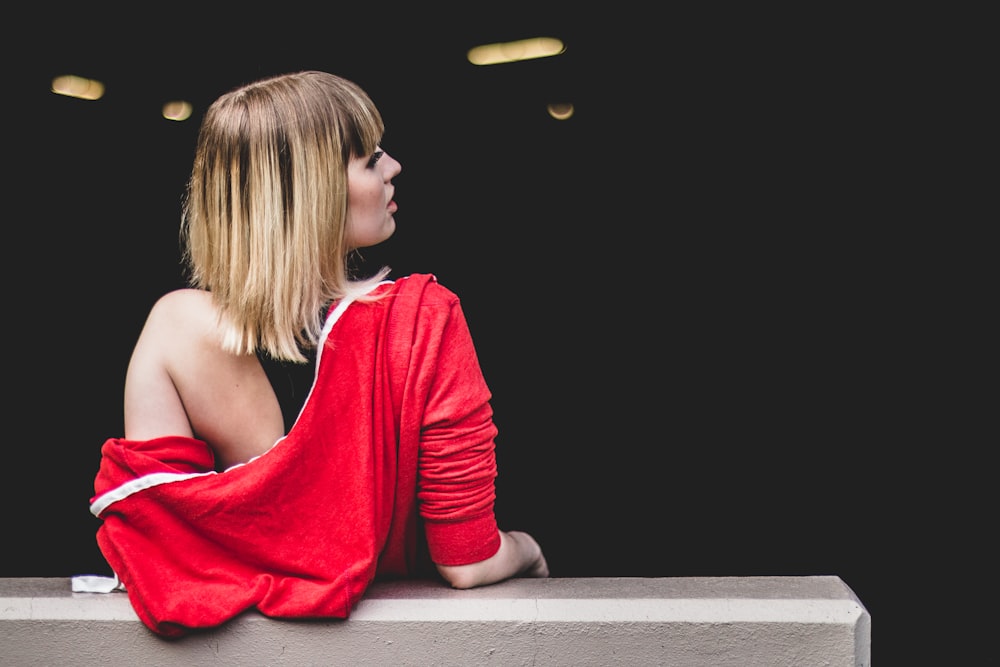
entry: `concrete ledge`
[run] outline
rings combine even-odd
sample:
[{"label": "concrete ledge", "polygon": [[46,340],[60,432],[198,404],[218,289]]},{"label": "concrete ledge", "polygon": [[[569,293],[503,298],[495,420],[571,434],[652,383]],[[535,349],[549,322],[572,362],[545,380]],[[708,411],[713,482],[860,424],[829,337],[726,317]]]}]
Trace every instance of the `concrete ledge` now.
[{"label": "concrete ledge", "polygon": [[805,666],[870,667],[871,616],[848,586],[836,576],[787,577],[576,578],[520,579],[469,591],[456,591],[436,582],[412,581],[374,584],[348,620],[274,621],[251,611],[221,627],[175,640],[160,639],[140,624],[124,593],[72,593],[69,578],[0,578],[0,665],[188,665],[484,665],[669,665],[690,667]]}]

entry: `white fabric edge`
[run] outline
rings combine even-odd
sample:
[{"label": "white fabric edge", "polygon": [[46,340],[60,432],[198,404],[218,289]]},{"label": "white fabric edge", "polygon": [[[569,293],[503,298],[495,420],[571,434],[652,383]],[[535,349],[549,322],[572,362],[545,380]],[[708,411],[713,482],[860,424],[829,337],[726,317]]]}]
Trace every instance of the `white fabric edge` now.
[{"label": "white fabric edge", "polygon": [[158,485],[182,481],[193,478],[218,474],[214,471],[200,473],[154,473],[133,479],[97,497],[90,506],[91,513],[97,517],[112,504],[126,498],[135,493]]}]

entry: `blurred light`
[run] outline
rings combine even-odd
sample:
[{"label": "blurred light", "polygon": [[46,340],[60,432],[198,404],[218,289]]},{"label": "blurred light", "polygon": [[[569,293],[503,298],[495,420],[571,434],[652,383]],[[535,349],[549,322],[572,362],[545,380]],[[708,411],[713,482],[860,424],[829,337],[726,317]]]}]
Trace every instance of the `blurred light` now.
[{"label": "blurred light", "polygon": [[484,65],[505,63],[559,55],[565,51],[565,47],[562,41],[555,38],[540,37],[508,42],[488,44],[475,47],[469,50],[467,56],[469,62],[475,65]]},{"label": "blurred light", "polygon": [[103,83],[92,79],[71,75],[57,76],[52,80],[51,89],[53,93],[77,98],[91,100],[95,100],[99,99],[103,96],[105,88]]},{"label": "blurred light", "polygon": [[548,112],[551,117],[558,120],[564,120],[570,118],[574,113],[574,105],[571,103],[549,103],[547,107]]},{"label": "blurred light", "polygon": [[183,101],[171,101],[164,104],[162,111],[163,117],[169,120],[178,121],[183,121],[188,119],[192,113],[192,106],[189,102]]}]

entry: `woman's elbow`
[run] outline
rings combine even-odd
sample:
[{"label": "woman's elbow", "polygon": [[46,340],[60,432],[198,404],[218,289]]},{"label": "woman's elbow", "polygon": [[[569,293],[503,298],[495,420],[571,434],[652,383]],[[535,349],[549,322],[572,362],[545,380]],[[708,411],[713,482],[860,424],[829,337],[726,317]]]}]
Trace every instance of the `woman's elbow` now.
[{"label": "woman's elbow", "polygon": [[437,570],[440,575],[452,588],[459,589],[469,589],[483,584],[483,578],[478,571],[480,563],[474,563],[469,565],[450,566],[442,565],[436,565]]}]

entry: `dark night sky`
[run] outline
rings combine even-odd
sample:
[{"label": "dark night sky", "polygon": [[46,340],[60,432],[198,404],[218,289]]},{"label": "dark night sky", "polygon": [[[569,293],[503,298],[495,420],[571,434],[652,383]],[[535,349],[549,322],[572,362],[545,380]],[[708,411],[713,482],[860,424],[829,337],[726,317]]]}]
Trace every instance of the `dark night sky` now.
[{"label": "dark night sky", "polygon": [[[2,554],[2,576],[62,576],[103,570],[87,506],[103,440],[121,434],[121,386],[132,345],[153,299],[181,283],[177,241],[180,200],[198,125],[159,119],[161,96],[190,96],[202,110],[218,93],[261,75],[296,69],[327,69],[359,81],[380,107],[388,124],[385,146],[404,166],[397,183],[397,235],[365,256],[371,267],[387,261],[398,274],[429,271],[461,296],[494,402],[498,426],[498,514],[502,527],[528,529],[543,543],[555,576],[839,575],[871,609],[875,597],[872,552],[880,531],[865,495],[882,475],[868,454],[885,432],[871,426],[884,382],[874,257],[884,240],[871,201],[880,107],[858,58],[872,27],[844,15],[790,17],[795,30],[780,29],[764,14],[699,15],[584,14],[547,12],[434,16],[355,16],[339,22],[292,12],[195,25],[189,14],[113,20],[61,16],[29,19],[30,46],[18,55],[13,92],[6,97],[8,188],[19,204],[8,208],[8,341],[17,341],[7,403],[15,452],[14,485],[3,485],[7,507],[30,506],[9,517],[17,537]],[[568,49],[560,58],[478,69],[463,59],[472,44],[539,35],[562,37]],[[107,80],[107,99],[89,103],[50,94],[48,80],[66,70]],[[577,116],[561,123],[545,116],[546,102],[569,100],[577,106]],[[154,75],[151,84],[129,83],[141,71]]]}]

